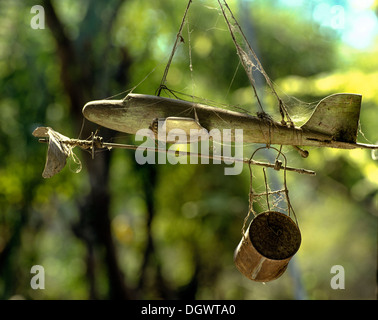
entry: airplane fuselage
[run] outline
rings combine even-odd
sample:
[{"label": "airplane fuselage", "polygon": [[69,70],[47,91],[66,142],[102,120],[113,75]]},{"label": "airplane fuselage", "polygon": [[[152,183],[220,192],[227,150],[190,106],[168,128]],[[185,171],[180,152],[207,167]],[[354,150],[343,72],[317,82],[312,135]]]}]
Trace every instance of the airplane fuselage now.
[{"label": "airplane fuselage", "polygon": [[[246,113],[237,112],[187,101],[142,94],[130,94],[123,100],[102,100],[92,101],[86,104],[83,109],[83,114],[89,121],[114,130],[131,134],[135,134],[141,129],[150,128],[153,119],[164,119],[172,117],[196,118],[202,127],[209,131],[216,129],[222,130],[230,128],[232,133],[237,129],[243,129],[243,142],[248,143],[258,143],[272,145],[312,146],[342,148],[344,149],[363,148],[375,149],[377,146],[358,144],[352,141],[345,141],[335,140],[333,136],[317,130],[308,129],[304,126],[300,127],[291,127],[266,117],[253,116]],[[234,140],[233,134],[230,140]]]}]

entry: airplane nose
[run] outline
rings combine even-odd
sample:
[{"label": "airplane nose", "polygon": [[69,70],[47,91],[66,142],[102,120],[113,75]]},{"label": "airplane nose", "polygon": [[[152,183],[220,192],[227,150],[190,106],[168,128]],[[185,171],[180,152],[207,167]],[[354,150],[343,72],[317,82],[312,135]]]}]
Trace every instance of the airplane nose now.
[{"label": "airplane nose", "polygon": [[85,118],[90,121],[95,122],[101,119],[107,118],[112,110],[113,112],[115,108],[123,108],[123,100],[96,100],[86,103],[82,110],[82,112]]},{"label": "airplane nose", "polygon": [[101,100],[97,100],[95,101],[91,101],[85,104],[85,105],[82,110],[84,117],[90,121],[92,121],[97,118],[97,120],[102,112],[103,114],[104,106],[102,102],[101,104]]},{"label": "airplane nose", "polygon": [[95,105],[94,101],[93,101],[86,103],[83,108],[82,111],[83,114],[86,119],[90,120],[89,118],[96,108],[95,109]]}]

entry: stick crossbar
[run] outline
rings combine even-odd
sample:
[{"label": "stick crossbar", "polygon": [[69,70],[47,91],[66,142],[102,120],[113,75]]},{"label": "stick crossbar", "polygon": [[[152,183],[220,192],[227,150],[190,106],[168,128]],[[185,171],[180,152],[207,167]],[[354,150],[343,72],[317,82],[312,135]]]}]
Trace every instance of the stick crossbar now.
[{"label": "stick crossbar", "polygon": [[[175,154],[177,156],[195,156],[208,159],[212,159],[224,161],[230,161],[241,162],[247,164],[272,168],[278,171],[282,169],[285,170],[299,173],[301,174],[316,175],[315,171],[300,168],[296,168],[287,166],[282,166],[282,163],[275,163],[275,164],[252,160],[253,159],[239,158],[235,158],[217,155],[206,155],[198,153],[189,152],[185,151],[173,150],[151,147],[143,147],[144,150],[149,151],[167,153]],[[103,142],[102,136],[101,138],[95,134],[91,140],[70,139],[68,140],[60,141],[60,143],[66,144],[75,147],[77,146],[85,150],[90,149],[92,150],[92,154],[93,156],[96,149],[107,149],[109,150],[114,148],[136,150],[140,147],[136,145]],[[46,138],[40,138],[38,142],[44,143],[48,143],[50,139]]]}]

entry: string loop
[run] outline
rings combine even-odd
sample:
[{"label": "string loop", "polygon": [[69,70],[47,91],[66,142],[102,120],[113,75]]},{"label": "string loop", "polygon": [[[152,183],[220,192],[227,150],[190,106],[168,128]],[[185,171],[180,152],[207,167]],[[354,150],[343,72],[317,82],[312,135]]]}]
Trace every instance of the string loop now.
[{"label": "string loop", "polygon": [[[269,196],[274,195],[282,194],[284,195],[287,207],[287,215],[291,216],[292,213],[298,227],[298,222],[293,208],[290,201],[289,197],[289,193],[287,185],[286,173],[287,169],[287,160],[286,156],[282,152],[282,145],[280,149],[270,146],[265,146],[257,149],[251,155],[249,164],[248,164],[250,175],[249,200],[249,207],[248,212],[244,220],[242,230],[242,236],[245,237],[246,226],[249,219],[251,215],[255,218],[258,214],[255,210],[253,206],[257,199],[261,198],[265,198],[267,210],[271,211],[272,208],[269,200]],[[256,193],[253,188],[254,181],[254,177],[251,165],[254,161],[253,159],[258,151],[267,149],[272,149],[276,151],[277,155],[273,169],[278,170],[283,169],[283,189],[275,190],[274,191],[270,190],[266,173],[266,169],[264,166],[263,171],[265,187],[265,191],[261,193]],[[283,163],[279,158],[281,155],[283,159]],[[273,207],[277,206],[273,202]]]}]

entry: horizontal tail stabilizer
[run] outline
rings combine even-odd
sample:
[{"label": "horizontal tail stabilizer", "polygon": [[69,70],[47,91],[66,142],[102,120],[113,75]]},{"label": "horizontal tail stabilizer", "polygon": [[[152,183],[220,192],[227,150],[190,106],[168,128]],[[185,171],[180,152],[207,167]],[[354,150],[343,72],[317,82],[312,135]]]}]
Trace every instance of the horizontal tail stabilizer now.
[{"label": "horizontal tail stabilizer", "polygon": [[360,111],[362,96],[358,94],[338,93],[327,97],[320,101],[316,107],[310,118],[301,128],[304,130],[310,130],[329,135],[332,137],[332,140],[343,142],[355,143],[357,137]]}]

